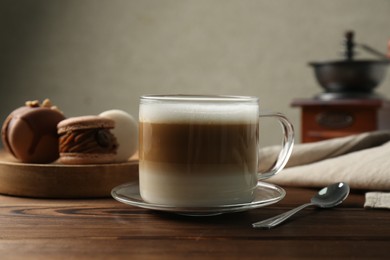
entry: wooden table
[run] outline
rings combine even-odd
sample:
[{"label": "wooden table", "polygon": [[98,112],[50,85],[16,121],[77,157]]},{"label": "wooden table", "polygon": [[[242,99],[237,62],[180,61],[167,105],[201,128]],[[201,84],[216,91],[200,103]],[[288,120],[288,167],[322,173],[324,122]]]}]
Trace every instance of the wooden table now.
[{"label": "wooden table", "polygon": [[74,200],[50,200],[0,196],[0,259],[163,259],[236,259],[305,258],[314,259],[319,257],[328,259],[341,258],[388,258],[390,254],[390,211],[377,209],[363,209],[364,193],[352,193],[344,203],[336,208],[325,210],[309,208],[298,214],[290,221],[274,229],[268,230],[252,229],[251,223],[283,212],[291,208],[308,201],[316,191],[309,189],[286,188],[287,196],[277,204],[245,212],[228,214],[212,217],[187,217],[151,211],[122,204],[112,199]]}]

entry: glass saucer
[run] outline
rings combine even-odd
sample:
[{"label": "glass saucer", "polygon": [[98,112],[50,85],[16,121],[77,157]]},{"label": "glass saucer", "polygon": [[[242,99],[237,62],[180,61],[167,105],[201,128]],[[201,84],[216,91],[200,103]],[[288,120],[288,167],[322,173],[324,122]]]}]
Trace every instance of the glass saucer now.
[{"label": "glass saucer", "polygon": [[154,210],[174,213],[182,215],[195,216],[211,216],[226,213],[245,211],[273,204],[283,199],[286,193],[285,190],[278,186],[263,182],[258,182],[255,192],[255,197],[252,202],[227,205],[222,205],[214,207],[178,207],[166,205],[156,204],[146,202],[140,197],[139,186],[138,182],[131,182],[120,185],[111,190],[112,197],[118,201],[128,205]]}]

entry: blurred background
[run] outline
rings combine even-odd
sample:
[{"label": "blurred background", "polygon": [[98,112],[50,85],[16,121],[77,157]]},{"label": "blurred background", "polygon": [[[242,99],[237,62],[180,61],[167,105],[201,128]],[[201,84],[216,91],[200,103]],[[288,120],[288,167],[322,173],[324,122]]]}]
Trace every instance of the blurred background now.
[{"label": "blurred background", "polygon": [[[315,79],[312,68],[308,66],[308,62],[341,59],[343,34],[348,30],[356,31],[356,39],[384,52],[390,37],[390,0],[294,0],[109,0],[0,0],[0,117],[2,121],[14,109],[22,105],[27,100],[50,98],[68,117],[98,113],[113,108],[125,110],[137,119],[139,95],[173,93],[245,95],[259,96],[262,109],[282,112],[290,118],[297,131],[296,142],[300,142],[300,110],[290,106],[294,98],[311,98],[322,91]],[[262,140],[266,146],[279,139],[274,123],[262,123],[262,131],[268,137]],[[390,77],[388,74],[377,91],[390,98]]]}]

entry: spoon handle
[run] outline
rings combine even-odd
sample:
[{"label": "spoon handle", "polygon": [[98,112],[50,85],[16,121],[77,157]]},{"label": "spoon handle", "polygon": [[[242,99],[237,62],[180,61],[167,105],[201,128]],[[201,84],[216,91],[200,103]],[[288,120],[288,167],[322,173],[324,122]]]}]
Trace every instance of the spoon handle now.
[{"label": "spoon handle", "polygon": [[313,203],[307,203],[281,214],[274,217],[272,217],[268,219],[254,223],[252,225],[253,228],[258,228],[269,229],[283,222],[296,213],[301,210],[309,206],[314,205]]}]

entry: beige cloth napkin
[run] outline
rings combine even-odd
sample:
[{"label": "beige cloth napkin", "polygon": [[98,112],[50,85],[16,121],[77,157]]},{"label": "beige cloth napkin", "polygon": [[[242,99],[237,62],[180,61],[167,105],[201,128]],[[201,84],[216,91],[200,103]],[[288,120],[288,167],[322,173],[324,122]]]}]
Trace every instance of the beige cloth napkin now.
[{"label": "beige cloth napkin", "polygon": [[383,192],[367,192],[365,195],[365,200],[364,207],[377,208],[381,208],[390,209],[390,194],[388,191],[387,193]]},{"label": "beige cloth napkin", "polygon": [[[323,187],[331,183],[341,181],[346,182],[350,185],[352,189],[357,189],[375,191],[390,191],[390,131],[376,131],[355,135],[312,143],[299,144],[295,146],[289,161],[285,169],[277,175],[267,180],[268,181],[283,186]],[[260,155],[260,159],[261,169],[269,168],[277,155],[280,147],[268,147],[261,150]],[[367,207],[374,205],[367,200]],[[388,205],[390,205],[390,200],[386,200]]]}]

